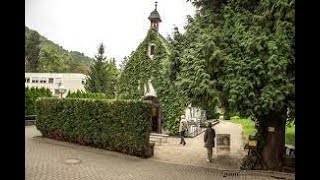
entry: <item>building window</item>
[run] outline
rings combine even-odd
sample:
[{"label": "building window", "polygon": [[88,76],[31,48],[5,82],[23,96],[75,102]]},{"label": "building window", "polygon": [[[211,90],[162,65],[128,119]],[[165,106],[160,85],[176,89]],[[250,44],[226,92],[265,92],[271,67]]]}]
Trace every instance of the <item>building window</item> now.
[{"label": "building window", "polygon": [[155,45],[151,45],[150,50],[150,55],[154,55],[155,47]]},{"label": "building window", "polygon": [[47,79],[45,78],[41,78],[40,81],[40,83],[46,83],[47,81]]},{"label": "building window", "polygon": [[30,82],[35,83],[39,83],[39,79],[36,77],[32,78],[32,81]]},{"label": "building window", "polygon": [[25,78],[25,83],[30,83],[30,78]]},{"label": "building window", "polygon": [[49,78],[48,81],[48,83],[53,84],[54,82],[54,78]]},{"label": "building window", "polygon": [[155,53],[155,46],[156,48],[155,44],[150,44],[148,50],[148,56],[152,59],[154,57]]}]

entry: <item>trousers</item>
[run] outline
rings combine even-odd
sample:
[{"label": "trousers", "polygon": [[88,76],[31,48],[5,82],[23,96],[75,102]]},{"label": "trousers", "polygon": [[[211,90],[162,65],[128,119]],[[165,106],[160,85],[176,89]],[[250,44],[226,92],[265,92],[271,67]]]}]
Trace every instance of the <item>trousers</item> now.
[{"label": "trousers", "polygon": [[180,144],[185,144],[186,143],[184,139],[185,133],[185,131],[181,131],[180,133],[180,137],[181,139]]},{"label": "trousers", "polygon": [[212,161],[212,159],[213,149],[211,148],[207,148],[207,155],[209,160]]}]

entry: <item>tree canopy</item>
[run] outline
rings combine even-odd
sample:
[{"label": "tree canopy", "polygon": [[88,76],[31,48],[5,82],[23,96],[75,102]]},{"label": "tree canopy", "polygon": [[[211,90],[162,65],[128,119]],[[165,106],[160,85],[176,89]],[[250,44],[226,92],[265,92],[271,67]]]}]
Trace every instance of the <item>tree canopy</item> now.
[{"label": "tree canopy", "polygon": [[25,72],[48,72],[81,73],[87,75],[90,71],[90,66],[94,60],[86,56],[82,53],[75,51],[68,51],[64,49],[60,46],[49,40],[45,37],[40,35],[37,31],[29,29],[28,27],[25,27]]},{"label": "tree canopy", "polygon": [[95,60],[96,59],[94,63],[91,67],[91,71],[85,86],[86,90],[92,93],[104,93],[106,96],[106,98],[115,98],[116,93],[117,71],[116,65],[114,59],[109,59],[111,60],[107,61],[105,55],[104,57],[105,50],[104,45],[101,43],[98,49],[98,53],[95,57]]},{"label": "tree canopy", "polygon": [[33,72],[37,72],[39,68],[39,62],[40,44],[40,36],[38,32],[32,31],[28,37],[25,37],[25,67],[27,71]]},{"label": "tree canopy", "polygon": [[[284,145],[281,139],[283,133],[281,124],[286,120],[286,114],[288,107],[293,113],[295,106],[295,49],[295,1],[290,0],[190,0],[199,9],[194,18],[190,18],[182,41],[183,49],[181,53],[176,54],[179,73],[175,78],[179,81],[180,89],[190,103],[204,105],[209,102],[214,103],[216,99],[222,104],[233,111],[239,112],[245,116],[251,116],[258,122],[258,134],[261,135],[259,143],[260,151],[266,152],[266,147],[280,148]],[[272,145],[264,141],[269,134],[265,129],[269,126],[277,127],[279,138],[273,142],[281,142]],[[269,155],[271,161],[276,162],[280,159],[281,153],[276,152],[273,156]],[[274,168],[276,163],[266,163],[269,168]],[[266,161],[267,154],[263,157]]]},{"label": "tree canopy", "polygon": [[285,106],[293,107],[294,101],[294,27],[295,23],[294,18],[294,1],[255,1],[251,0],[239,1],[192,1],[199,8],[199,12],[194,19],[190,19],[183,38],[183,51],[174,58],[179,60],[175,63],[181,66],[176,68],[180,73],[179,77],[181,84],[181,88],[184,92],[194,104],[205,104],[208,100],[213,100],[223,95],[227,97],[227,101],[228,107],[241,112],[244,115],[252,115],[256,116],[265,115],[273,110],[280,109]]}]

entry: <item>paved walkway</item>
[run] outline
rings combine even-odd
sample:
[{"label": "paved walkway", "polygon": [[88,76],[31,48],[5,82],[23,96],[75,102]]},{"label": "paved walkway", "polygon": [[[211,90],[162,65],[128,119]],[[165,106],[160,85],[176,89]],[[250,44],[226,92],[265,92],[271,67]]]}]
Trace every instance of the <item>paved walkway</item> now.
[{"label": "paved walkway", "polygon": [[[238,171],[223,171],[211,168],[206,168],[189,165],[181,165],[172,163],[166,163],[158,162],[159,155],[149,159],[144,159],[114,152],[73,144],[65,142],[57,141],[39,137],[40,133],[36,130],[35,126],[27,126],[25,129],[25,172],[26,180],[96,180],[119,179],[132,179],[153,180],[167,179],[172,180],[185,179],[195,179],[199,180],[210,179],[253,179],[257,180],[262,179],[274,179],[266,176],[253,176],[254,173],[239,172],[237,177],[230,176],[224,177],[222,175],[231,175],[231,173],[235,173]],[[70,164],[65,161],[71,158],[80,160],[80,163],[74,164]],[[191,146],[187,146],[184,148],[191,148]],[[187,141],[188,145],[192,143]]]},{"label": "paved walkway", "polygon": [[231,170],[240,169],[240,164],[242,159],[245,155],[244,145],[242,133],[242,128],[240,125],[228,122],[222,121],[213,127],[217,134],[230,134],[230,140],[231,138],[230,147],[230,155],[226,156],[218,156],[214,153],[213,157],[214,161],[211,163],[206,162],[207,156],[207,152],[205,147],[204,149],[204,144],[203,140],[204,132],[196,137],[192,138],[185,138],[187,145],[183,146],[179,144],[181,138],[169,137],[167,143],[163,143],[159,146],[155,146],[154,156],[153,159],[165,162],[181,164],[192,165],[196,166]]}]

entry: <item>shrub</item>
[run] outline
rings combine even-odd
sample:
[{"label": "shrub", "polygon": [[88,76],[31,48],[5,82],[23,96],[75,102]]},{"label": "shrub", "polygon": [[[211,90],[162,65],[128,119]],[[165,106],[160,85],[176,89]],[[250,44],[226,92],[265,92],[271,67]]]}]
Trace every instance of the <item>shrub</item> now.
[{"label": "shrub", "polygon": [[36,120],[36,125],[44,137],[67,141],[96,147],[142,157],[150,157],[153,153],[153,148],[149,143],[149,139],[151,128],[151,104],[146,102],[139,101],[119,100],[106,100],[70,98],[64,99],[42,98],[36,102],[36,111],[37,115]]},{"label": "shrub", "polygon": [[216,110],[216,108],[209,107],[205,107],[204,110],[206,110],[206,115],[208,120],[213,119],[218,119],[220,115]]},{"label": "shrub", "polygon": [[106,95],[103,93],[92,93],[84,92],[80,90],[77,91],[72,93],[70,93],[70,90],[67,96],[67,98],[84,98],[99,99],[106,99]]},{"label": "shrub", "polygon": [[49,89],[45,88],[38,88],[30,87],[32,88],[26,87],[25,90],[25,115],[35,115],[35,102],[38,97],[51,97],[52,95],[51,91]]}]

